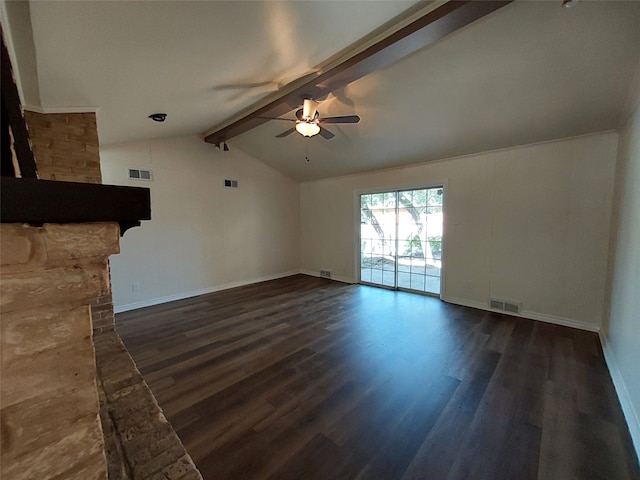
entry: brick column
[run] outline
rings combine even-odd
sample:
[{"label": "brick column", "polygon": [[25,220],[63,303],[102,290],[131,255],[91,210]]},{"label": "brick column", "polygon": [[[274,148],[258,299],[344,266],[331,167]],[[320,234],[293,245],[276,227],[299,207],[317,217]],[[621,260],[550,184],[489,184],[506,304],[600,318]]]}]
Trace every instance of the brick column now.
[{"label": "brick column", "polygon": [[102,480],[107,478],[103,436],[100,422],[90,304],[91,300],[109,295],[110,287],[107,263],[108,256],[119,252],[119,226],[115,223],[47,225],[40,228],[13,224],[0,224],[0,331],[1,335],[0,394],[2,425],[2,436],[0,477],[14,480],[63,478],[67,479]]},{"label": "brick column", "polygon": [[78,182],[87,183],[102,183],[100,164],[98,134],[95,113],[40,114],[35,112],[25,111],[25,120],[27,124],[40,179]]}]

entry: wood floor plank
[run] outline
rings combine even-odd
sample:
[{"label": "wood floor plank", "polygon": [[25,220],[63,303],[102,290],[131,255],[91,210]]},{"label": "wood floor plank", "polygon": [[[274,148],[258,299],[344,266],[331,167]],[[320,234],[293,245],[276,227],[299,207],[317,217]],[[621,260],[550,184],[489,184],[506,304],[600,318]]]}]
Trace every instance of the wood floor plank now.
[{"label": "wood floor plank", "polygon": [[449,304],[430,297],[342,283],[298,275],[119,314],[116,318],[117,328],[142,373],[205,479],[383,479],[387,480],[448,479],[600,479],[640,480],[640,471],[627,428],[602,353],[597,334]]},{"label": "wood floor plank", "polygon": [[[401,417],[400,421],[393,428],[383,431],[383,435],[377,439],[379,444],[374,455],[362,455],[371,459],[359,475],[360,478],[375,479],[401,478],[413,459],[424,440],[438,420],[460,383],[457,379],[447,376],[440,376],[423,391]],[[352,445],[348,445],[346,449],[351,452],[361,451],[357,441]]]}]

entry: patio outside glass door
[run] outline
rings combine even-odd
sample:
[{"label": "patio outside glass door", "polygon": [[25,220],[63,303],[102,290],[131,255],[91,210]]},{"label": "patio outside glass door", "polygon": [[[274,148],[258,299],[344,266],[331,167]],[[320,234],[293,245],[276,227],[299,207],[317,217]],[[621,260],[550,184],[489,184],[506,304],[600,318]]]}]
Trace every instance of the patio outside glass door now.
[{"label": "patio outside glass door", "polygon": [[362,283],[440,295],[442,257],[443,187],[428,188],[368,194],[361,195],[360,262],[360,279]]}]

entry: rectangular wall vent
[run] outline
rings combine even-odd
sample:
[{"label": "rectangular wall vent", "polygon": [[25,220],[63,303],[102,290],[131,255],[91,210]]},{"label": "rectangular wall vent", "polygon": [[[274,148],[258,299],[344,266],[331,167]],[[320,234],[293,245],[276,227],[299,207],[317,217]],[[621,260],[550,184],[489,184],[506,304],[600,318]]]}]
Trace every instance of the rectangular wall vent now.
[{"label": "rectangular wall vent", "polygon": [[128,169],[128,178],[135,180],[142,180],[151,181],[153,180],[152,171],[144,169]]},{"label": "rectangular wall vent", "polygon": [[521,309],[522,305],[520,302],[509,301],[493,298],[490,301],[490,308],[492,309],[499,310],[511,313],[520,314]]},{"label": "rectangular wall vent", "polygon": [[491,299],[490,302],[490,308],[495,309],[504,310],[504,302],[500,300],[495,299]]},{"label": "rectangular wall vent", "polygon": [[320,270],[320,277],[325,278],[331,278],[331,271],[327,270]]},{"label": "rectangular wall vent", "polygon": [[224,182],[224,186],[227,187],[234,188],[238,188],[238,181],[236,180],[229,180],[225,179]]},{"label": "rectangular wall vent", "polygon": [[504,309],[506,312],[515,313],[519,314],[521,309],[521,305],[518,303],[505,302],[504,305]]}]

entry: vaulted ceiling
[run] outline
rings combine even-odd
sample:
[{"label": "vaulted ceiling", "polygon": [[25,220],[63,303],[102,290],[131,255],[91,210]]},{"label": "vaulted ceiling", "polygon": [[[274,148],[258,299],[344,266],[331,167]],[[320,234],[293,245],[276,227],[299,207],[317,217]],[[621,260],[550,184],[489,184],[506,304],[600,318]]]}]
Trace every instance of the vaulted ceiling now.
[{"label": "vaulted ceiling", "polygon": [[[363,119],[359,125],[330,126],[336,137],[328,141],[318,136],[308,139],[296,134],[280,139],[274,137],[290,125],[274,120],[230,140],[230,148],[243,150],[292,178],[304,181],[408,164],[618,128],[628,113],[628,95],[640,62],[640,1],[580,2],[574,9],[561,8],[561,1],[516,1],[386,68],[366,76],[333,93],[318,107],[323,116],[357,114]],[[407,10],[416,7],[415,2],[388,1],[124,2],[99,1],[67,2],[50,1],[29,3],[38,90],[24,101],[49,110],[97,106],[100,139],[103,145],[185,134],[202,134],[293,80],[304,75]],[[146,117],[153,112],[167,112],[166,123],[153,123]]]}]

